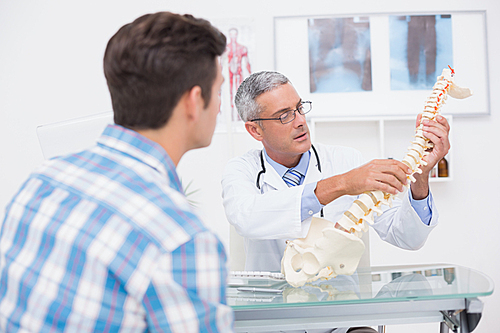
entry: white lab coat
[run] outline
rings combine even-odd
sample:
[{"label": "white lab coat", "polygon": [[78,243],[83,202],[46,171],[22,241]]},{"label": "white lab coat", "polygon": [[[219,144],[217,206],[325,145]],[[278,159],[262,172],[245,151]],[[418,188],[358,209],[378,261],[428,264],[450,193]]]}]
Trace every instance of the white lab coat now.
[{"label": "white lab coat", "polygon": [[[304,186],[288,187],[270,164],[264,159],[265,171],[260,178],[261,190],[256,187],[257,174],[262,170],[260,155],[262,150],[252,150],[244,155],[230,160],[226,166],[222,180],[223,202],[227,218],[239,234],[245,238],[245,246],[246,258],[245,269],[255,271],[280,271],[280,262],[286,246],[285,241],[305,237],[309,229],[311,218],[301,221],[301,199]],[[438,214],[433,201],[431,199],[432,219],[428,227],[424,224],[411,206],[407,194],[403,200],[395,199],[393,208],[384,207],[384,213],[375,220],[374,228],[383,240],[404,249],[418,249],[424,244],[430,232],[437,223]],[[314,144],[318,154],[322,171],[318,171],[318,162],[312,149],[307,173],[303,185],[349,171],[361,165],[363,161],[359,151],[346,147]],[[350,208],[356,196],[343,196],[324,207],[324,217],[333,222],[338,221],[343,213]]]}]

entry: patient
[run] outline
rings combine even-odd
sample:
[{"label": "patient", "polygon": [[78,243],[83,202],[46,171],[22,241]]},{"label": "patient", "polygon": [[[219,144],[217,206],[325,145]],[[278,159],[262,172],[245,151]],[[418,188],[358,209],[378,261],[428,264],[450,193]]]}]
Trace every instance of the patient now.
[{"label": "patient", "polygon": [[161,12],[143,16],[124,26],[109,40],[104,57],[104,70],[112,100],[115,124],[107,127],[92,148],[78,153],[49,160],[32,173],[8,206],[0,231],[0,332],[95,332],[112,331],[143,332],[147,331],[164,332],[232,331],[233,313],[226,303],[226,253],[220,241],[190,208],[176,172],[176,167],[184,153],[192,149],[208,146],[211,141],[220,107],[219,91],[223,80],[218,60],[226,46],[226,38],[207,21],[187,15]]}]

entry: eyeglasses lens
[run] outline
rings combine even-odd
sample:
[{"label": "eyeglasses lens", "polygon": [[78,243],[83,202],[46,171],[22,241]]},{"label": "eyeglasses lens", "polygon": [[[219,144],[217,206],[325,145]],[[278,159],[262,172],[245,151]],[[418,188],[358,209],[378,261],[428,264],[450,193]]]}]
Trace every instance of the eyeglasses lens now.
[{"label": "eyeglasses lens", "polygon": [[303,115],[311,111],[312,107],[312,103],[308,102],[304,102],[295,110],[291,110],[284,113],[279,117],[282,124],[286,124],[294,120],[296,115],[295,114],[296,111]]}]

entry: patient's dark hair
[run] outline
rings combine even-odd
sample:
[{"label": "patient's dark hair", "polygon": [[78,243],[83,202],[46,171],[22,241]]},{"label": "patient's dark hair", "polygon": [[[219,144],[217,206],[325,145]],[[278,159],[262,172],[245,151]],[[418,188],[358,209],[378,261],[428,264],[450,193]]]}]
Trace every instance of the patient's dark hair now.
[{"label": "patient's dark hair", "polygon": [[226,45],[226,37],[206,20],[196,18],[190,15],[180,15],[168,12],[161,12],[142,16],[120,28],[108,43],[104,57],[104,71],[112,101],[115,123],[131,129],[157,129],[166,124],[182,95],[196,86],[201,86],[202,96],[206,107],[210,101],[212,86],[217,74],[216,57],[224,52]]}]

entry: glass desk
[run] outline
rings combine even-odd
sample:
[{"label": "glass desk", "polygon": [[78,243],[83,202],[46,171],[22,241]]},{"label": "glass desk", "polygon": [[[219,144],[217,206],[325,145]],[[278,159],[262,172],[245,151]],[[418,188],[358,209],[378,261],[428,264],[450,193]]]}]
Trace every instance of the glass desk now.
[{"label": "glass desk", "polygon": [[458,332],[471,332],[476,326],[481,316],[483,303],[477,297],[492,295],[494,287],[493,281],[487,276],[477,271],[460,266],[443,264],[413,265],[360,268],[354,276],[338,276],[330,280],[315,282],[296,289],[285,283],[275,283],[266,287],[277,292],[254,292],[238,291],[236,287],[228,287],[227,302],[235,312],[235,332],[254,332],[305,329],[330,329],[338,327],[367,326],[379,326],[379,331],[383,331],[383,325],[440,322],[440,332],[447,332],[449,327]]}]

